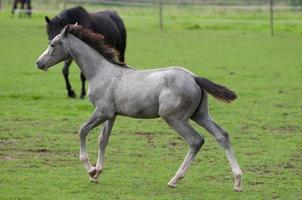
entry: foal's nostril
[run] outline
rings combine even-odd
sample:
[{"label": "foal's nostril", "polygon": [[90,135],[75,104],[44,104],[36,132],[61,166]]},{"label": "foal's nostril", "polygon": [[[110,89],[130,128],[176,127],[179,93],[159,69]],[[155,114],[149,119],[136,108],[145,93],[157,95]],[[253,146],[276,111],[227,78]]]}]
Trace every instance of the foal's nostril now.
[{"label": "foal's nostril", "polygon": [[42,66],[41,63],[38,62],[40,61],[36,61],[36,66],[38,69],[42,69],[43,68],[43,64]]}]

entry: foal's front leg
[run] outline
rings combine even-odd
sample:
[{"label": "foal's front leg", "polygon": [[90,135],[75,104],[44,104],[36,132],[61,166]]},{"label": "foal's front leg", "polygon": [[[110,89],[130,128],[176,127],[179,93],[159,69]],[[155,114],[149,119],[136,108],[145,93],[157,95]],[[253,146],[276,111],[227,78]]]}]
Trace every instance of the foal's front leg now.
[{"label": "foal's front leg", "polygon": [[93,182],[98,182],[98,178],[99,176],[102,172],[104,164],[104,161],[105,149],[108,143],[109,137],[114,124],[115,118],[114,116],[114,118],[107,120],[104,124],[104,126],[101,133],[100,132],[99,141],[99,147],[98,158],[96,166],[96,172],[94,176],[89,179]]},{"label": "foal's front leg", "polygon": [[95,110],[93,114],[87,122],[82,125],[79,132],[80,142],[80,159],[82,163],[83,163],[86,170],[90,176],[90,177],[94,177],[95,173],[96,173],[96,169],[90,164],[87,151],[86,148],[86,137],[90,130],[99,125],[105,121],[105,117],[102,115],[103,114],[96,109]]}]

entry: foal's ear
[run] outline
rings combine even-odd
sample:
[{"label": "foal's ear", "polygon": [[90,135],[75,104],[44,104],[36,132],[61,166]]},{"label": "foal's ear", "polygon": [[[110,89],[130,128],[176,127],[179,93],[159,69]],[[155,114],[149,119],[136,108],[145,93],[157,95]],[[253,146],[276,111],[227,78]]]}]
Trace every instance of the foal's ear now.
[{"label": "foal's ear", "polygon": [[46,23],[50,23],[50,18],[49,20],[48,16],[45,16],[45,19]]},{"label": "foal's ear", "polygon": [[70,25],[66,25],[63,31],[63,35],[65,38],[68,33],[69,33],[70,29]]}]

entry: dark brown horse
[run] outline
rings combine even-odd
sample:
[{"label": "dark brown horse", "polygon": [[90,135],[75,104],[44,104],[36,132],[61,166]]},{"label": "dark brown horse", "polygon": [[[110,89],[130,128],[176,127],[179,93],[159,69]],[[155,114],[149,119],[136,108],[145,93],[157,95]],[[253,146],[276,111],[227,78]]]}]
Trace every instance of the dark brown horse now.
[{"label": "dark brown horse", "polygon": [[[87,12],[84,8],[78,6],[64,10],[56,16],[50,20],[46,15],[45,19],[47,23],[47,31],[49,42],[68,24],[73,24],[77,23],[80,25],[93,31],[93,32],[102,34],[105,38],[106,43],[116,49],[119,53],[119,60],[124,63],[125,57],[124,57],[126,45],[126,30],[123,21],[115,11],[108,10],[91,13]],[[64,78],[65,78],[67,93],[69,97],[75,97],[76,95],[72,88],[68,78],[69,72],[69,67],[72,61],[73,60],[66,60],[64,64],[63,71]],[[81,93],[81,98],[85,97],[85,76],[81,73],[82,88]]]},{"label": "dark brown horse", "polygon": [[[12,10],[12,14],[13,16],[15,12],[18,8],[18,4],[21,4],[20,8],[19,17],[26,15],[29,17],[31,17],[31,11],[32,9],[31,4],[31,0],[14,0]],[[26,5],[26,9],[25,7]]]}]

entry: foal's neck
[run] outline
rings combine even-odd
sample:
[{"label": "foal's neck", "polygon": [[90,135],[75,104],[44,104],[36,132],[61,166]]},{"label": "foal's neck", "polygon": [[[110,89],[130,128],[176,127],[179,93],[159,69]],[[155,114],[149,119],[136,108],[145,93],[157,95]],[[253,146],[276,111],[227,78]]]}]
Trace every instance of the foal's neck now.
[{"label": "foal's neck", "polygon": [[88,82],[97,76],[101,76],[105,79],[111,77],[120,73],[122,73],[123,68],[116,66],[105,59],[103,56],[88,45],[79,39],[72,35],[71,35],[66,39],[70,41],[66,41],[65,46],[66,47],[68,52],[72,58],[77,64],[84,75]]}]

